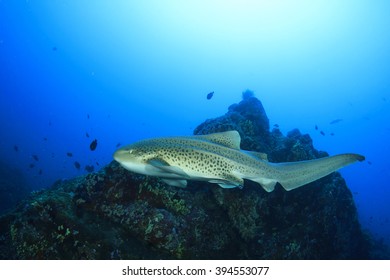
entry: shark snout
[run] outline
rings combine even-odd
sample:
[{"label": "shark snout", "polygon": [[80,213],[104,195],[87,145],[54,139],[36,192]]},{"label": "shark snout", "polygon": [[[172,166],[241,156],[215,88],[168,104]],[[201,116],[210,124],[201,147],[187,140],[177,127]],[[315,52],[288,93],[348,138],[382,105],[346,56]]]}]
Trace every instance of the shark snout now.
[{"label": "shark snout", "polygon": [[127,157],[128,159],[128,154],[129,154],[127,150],[120,149],[114,152],[113,157],[117,162],[121,163],[125,161],[126,159]]}]

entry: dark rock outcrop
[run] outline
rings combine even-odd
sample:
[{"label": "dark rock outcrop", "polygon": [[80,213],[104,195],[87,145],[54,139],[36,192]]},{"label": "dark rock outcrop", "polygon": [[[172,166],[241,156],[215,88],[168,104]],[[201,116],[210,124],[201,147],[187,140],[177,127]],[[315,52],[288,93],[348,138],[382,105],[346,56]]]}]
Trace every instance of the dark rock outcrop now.
[{"label": "dark rock outcrop", "polygon": [[[147,177],[129,172],[113,162],[101,171],[67,181],[59,181],[51,189],[35,193],[12,213],[0,218],[0,258],[7,259],[246,259],[369,259],[368,243],[360,228],[352,195],[339,173],[335,173],[288,193],[278,185],[274,192],[268,193],[255,183],[246,182],[243,189],[223,189],[215,184],[192,182],[184,189],[167,186],[157,178]],[[270,162],[293,161],[317,158],[327,154],[314,149],[311,138],[295,130],[284,136],[277,128],[270,132],[268,119],[260,101],[253,97],[248,97],[238,104],[232,105],[224,116],[206,121],[195,129],[195,135],[236,129],[242,135],[242,149],[268,153]]]}]

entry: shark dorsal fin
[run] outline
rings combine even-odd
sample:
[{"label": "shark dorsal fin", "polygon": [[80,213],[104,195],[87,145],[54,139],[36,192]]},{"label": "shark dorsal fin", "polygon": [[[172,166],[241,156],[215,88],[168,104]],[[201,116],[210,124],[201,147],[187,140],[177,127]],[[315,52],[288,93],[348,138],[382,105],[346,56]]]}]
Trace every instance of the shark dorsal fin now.
[{"label": "shark dorsal fin", "polygon": [[194,137],[196,137],[217,144],[234,149],[239,150],[240,150],[240,145],[241,139],[240,134],[235,130],[231,130],[233,131],[229,131],[223,132],[204,135],[198,135]]},{"label": "shark dorsal fin", "polygon": [[242,152],[244,152],[249,155],[253,157],[261,160],[268,161],[268,155],[265,153],[263,153],[259,152],[242,150]]}]

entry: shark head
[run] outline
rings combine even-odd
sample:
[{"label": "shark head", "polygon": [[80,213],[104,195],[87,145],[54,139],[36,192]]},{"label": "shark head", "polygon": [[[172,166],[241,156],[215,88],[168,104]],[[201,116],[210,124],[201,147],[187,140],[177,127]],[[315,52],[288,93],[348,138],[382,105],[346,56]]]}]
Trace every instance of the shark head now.
[{"label": "shark head", "polygon": [[146,151],[143,146],[139,145],[139,143],[134,143],[134,144],[123,147],[119,149],[115,152],[113,156],[116,161],[121,164],[121,166],[130,171],[142,174],[149,174],[149,171],[147,171],[148,163],[151,160],[156,156],[153,150]]},{"label": "shark head", "polygon": [[179,179],[189,177],[179,168],[171,165],[165,160],[167,151],[166,146],[162,143],[153,139],[150,139],[137,142],[119,149],[114,153],[113,157],[121,166],[130,171],[151,176],[156,176],[164,178],[170,178]]}]

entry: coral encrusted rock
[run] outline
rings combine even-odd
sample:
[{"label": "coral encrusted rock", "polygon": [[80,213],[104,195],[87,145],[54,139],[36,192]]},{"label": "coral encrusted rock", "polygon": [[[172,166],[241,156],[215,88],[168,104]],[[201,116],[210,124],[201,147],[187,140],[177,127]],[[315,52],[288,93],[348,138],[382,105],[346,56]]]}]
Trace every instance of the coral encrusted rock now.
[{"label": "coral encrusted rock", "polygon": [[[365,259],[369,257],[367,240],[361,231],[353,198],[342,177],[337,172],[288,193],[278,185],[273,192],[267,193],[258,184],[246,181],[243,189],[224,189],[215,184],[191,181],[185,189],[166,185],[159,179],[136,174],[125,170],[113,161],[100,171],[70,180],[57,182],[49,189],[34,193],[11,213],[0,218],[0,258],[5,259]],[[207,120],[195,129],[194,134],[204,134],[236,129],[242,137],[241,148],[266,153],[271,162],[307,160],[328,155],[314,149],[310,136],[301,134],[297,129],[285,136],[277,129],[270,130],[269,122],[261,102],[253,96],[249,96],[237,104],[230,106],[228,112],[219,118]]]}]

